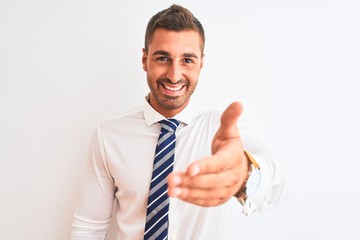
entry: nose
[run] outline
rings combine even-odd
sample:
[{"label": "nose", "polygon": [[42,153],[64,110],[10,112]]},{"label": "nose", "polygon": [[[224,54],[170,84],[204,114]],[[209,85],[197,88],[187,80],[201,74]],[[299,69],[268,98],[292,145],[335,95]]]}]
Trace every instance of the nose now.
[{"label": "nose", "polygon": [[179,64],[174,61],[169,65],[166,76],[172,83],[175,83],[182,79],[182,73],[181,66]]}]

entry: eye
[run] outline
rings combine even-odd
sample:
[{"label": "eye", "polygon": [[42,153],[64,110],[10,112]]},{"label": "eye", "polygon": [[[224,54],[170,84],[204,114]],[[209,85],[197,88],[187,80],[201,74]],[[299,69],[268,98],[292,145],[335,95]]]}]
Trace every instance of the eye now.
[{"label": "eye", "polygon": [[160,57],[156,59],[158,60],[156,61],[163,62],[167,62],[171,60],[167,57]]},{"label": "eye", "polygon": [[193,60],[189,58],[186,58],[182,60],[186,63],[193,63]]}]

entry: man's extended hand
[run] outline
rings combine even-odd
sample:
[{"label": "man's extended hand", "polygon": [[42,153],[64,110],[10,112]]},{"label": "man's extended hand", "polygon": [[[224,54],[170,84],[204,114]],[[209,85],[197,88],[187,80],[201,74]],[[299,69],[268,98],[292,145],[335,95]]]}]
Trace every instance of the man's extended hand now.
[{"label": "man's extended hand", "polygon": [[237,102],[233,102],[223,113],[221,119],[221,125],[214,137],[212,143],[212,155],[206,158],[198,160],[189,165],[186,172],[174,172],[169,175],[168,180],[168,192],[169,196],[178,198],[187,202],[202,206],[215,206],[224,203],[234,195],[242,186],[248,174],[248,163],[244,151],[237,126],[237,121],[242,111],[242,105]]}]

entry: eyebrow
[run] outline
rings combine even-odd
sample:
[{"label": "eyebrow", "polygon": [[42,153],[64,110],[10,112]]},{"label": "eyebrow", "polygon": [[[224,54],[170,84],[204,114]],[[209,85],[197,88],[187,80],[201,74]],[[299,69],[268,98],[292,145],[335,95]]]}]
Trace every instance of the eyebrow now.
[{"label": "eyebrow", "polygon": [[[155,51],[152,55],[154,56],[157,55],[170,56],[170,53],[166,51],[162,50],[157,50],[159,51]],[[182,57],[190,58],[194,58],[198,59],[197,55],[194,53],[192,52],[188,52],[190,53],[184,53],[183,52]]]},{"label": "eyebrow", "polygon": [[154,56],[155,55],[159,55],[170,56],[169,52],[162,50],[157,50],[159,51],[155,51],[152,55]]},{"label": "eyebrow", "polygon": [[198,59],[197,55],[195,53],[189,52],[191,53],[185,53],[181,55],[184,57],[190,58],[194,58]]}]

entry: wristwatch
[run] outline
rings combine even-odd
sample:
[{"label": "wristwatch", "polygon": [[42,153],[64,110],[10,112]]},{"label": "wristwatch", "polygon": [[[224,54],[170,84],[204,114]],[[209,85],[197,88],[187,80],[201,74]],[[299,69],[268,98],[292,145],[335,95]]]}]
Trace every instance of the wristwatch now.
[{"label": "wristwatch", "polygon": [[245,203],[248,197],[253,195],[257,189],[260,183],[261,178],[261,174],[259,165],[248,151],[244,151],[246,156],[248,160],[249,168],[248,175],[244,182],[243,186],[240,189],[235,195],[235,196],[239,202],[243,205],[245,205]]}]

